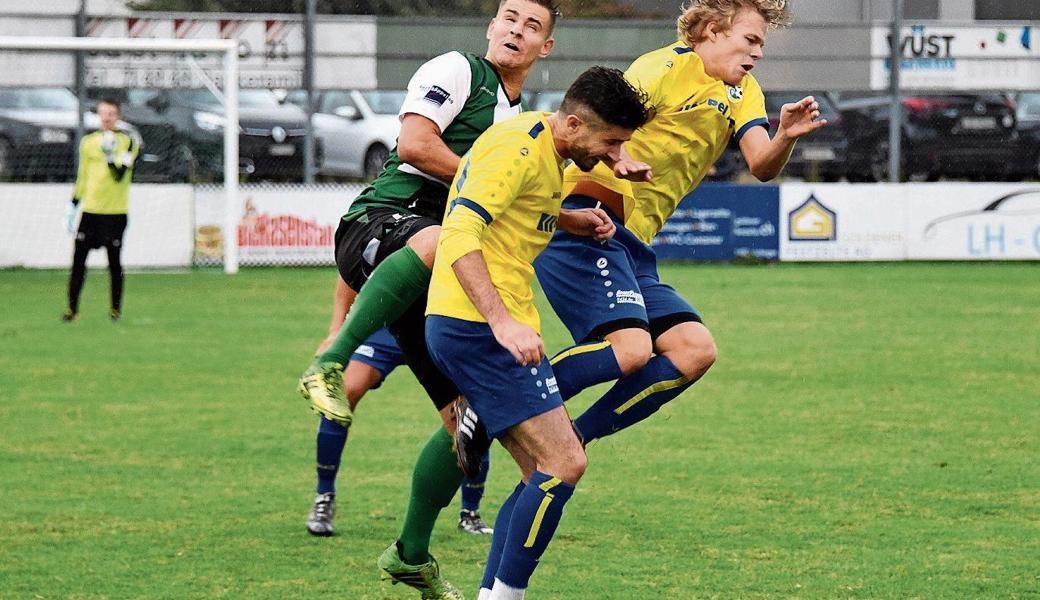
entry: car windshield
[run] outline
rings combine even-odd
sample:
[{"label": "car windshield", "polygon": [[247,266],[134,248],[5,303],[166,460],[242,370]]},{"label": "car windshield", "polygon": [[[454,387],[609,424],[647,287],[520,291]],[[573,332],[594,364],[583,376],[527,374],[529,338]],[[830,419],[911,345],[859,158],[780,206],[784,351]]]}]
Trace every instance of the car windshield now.
[{"label": "car windshield", "polygon": [[32,88],[28,89],[0,89],[0,109],[32,109],[55,110],[68,110],[77,111],[78,103],[76,96],[69,90],[62,88]]},{"label": "car windshield", "polygon": [[[280,106],[276,96],[270,90],[256,89],[240,89],[239,94],[239,106],[254,108],[276,108]],[[196,89],[192,90],[179,90],[174,93],[183,101],[190,104],[202,106],[216,110],[221,108],[222,102],[207,89]]]},{"label": "car windshield", "polygon": [[362,95],[374,113],[396,115],[399,111],[406,97],[406,92],[402,90],[373,90],[362,92]]},{"label": "car windshield", "polygon": [[1040,93],[1025,93],[1019,97],[1017,105],[1017,116],[1018,120],[1036,121],[1040,119]]}]

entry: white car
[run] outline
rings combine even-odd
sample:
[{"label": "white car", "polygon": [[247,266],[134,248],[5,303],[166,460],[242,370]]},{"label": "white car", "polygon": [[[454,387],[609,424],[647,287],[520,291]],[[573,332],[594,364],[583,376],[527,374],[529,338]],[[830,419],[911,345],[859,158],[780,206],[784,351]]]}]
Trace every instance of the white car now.
[{"label": "white car", "polygon": [[[371,180],[380,173],[391,149],[395,146],[400,127],[398,112],[406,94],[404,90],[324,90],[315,92],[314,130],[322,149],[319,171],[320,175],[355,177]],[[286,101],[304,107],[306,98],[304,90],[295,90],[287,94]]]}]

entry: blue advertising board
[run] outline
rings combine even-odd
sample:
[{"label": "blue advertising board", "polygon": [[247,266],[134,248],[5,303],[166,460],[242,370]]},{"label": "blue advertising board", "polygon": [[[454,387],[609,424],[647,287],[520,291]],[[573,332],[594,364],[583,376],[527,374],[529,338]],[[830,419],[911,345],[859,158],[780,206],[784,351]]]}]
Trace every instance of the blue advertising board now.
[{"label": "blue advertising board", "polygon": [[726,261],[741,257],[752,257],[762,260],[779,260],[779,187],[774,185],[748,185],[715,183],[701,185],[693,192],[684,197],[674,213],[651,244],[660,259]]}]

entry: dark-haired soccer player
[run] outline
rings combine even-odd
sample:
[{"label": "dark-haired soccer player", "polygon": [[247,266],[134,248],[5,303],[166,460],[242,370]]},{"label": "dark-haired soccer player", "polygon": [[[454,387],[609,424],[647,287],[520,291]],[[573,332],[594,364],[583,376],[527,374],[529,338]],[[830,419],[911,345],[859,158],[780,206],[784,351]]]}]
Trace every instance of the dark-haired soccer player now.
[{"label": "dark-haired soccer player", "polygon": [[[79,146],[79,164],[74,193],[66,213],[66,227],[70,233],[76,233],[74,253],[68,290],[68,305],[61,319],[67,322],[77,320],[80,295],[87,271],[86,263],[88,252],[103,246],[106,250],[110,275],[110,319],[118,322],[121,312],[124,276],[121,261],[121,248],[127,221],[129,192],[133,165],[140,148],[140,142],[130,134],[117,128],[121,112],[119,102],[106,97],[99,101],[96,110],[100,120],[100,130],[83,137]],[[75,217],[80,204],[83,210],[78,229],[75,229]]]},{"label": "dark-haired soccer player", "polygon": [[414,467],[410,501],[398,541],[380,563],[391,577],[420,589],[427,598],[460,598],[458,592],[440,577],[438,565],[429,554],[429,541],[438,514],[453,498],[464,476],[456,463],[450,431],[455,429],[451,403],[459,396],[455,385],[432,364],[426,348],[424,329],[425,298],[448,190],[461,159],[479,135],[490,126],[522,112],[521,89],[536,60],[549,54],[553,45],[552,31],[558,14],[553,0],[503,0],[487,29],[488,50],[483,57],[461,52],[448,52],[422,65],[409,83],[407,98],[401,110],[402,126],[397,145],[380,176],[357,197],[336,232],[336,260],[341,276],[358,294],[340,336],[301,379],[301,391],[314,409],[346,427],[353,418],[342,387],[342,372],[357,346],[384,325],[395,337],[409,365],[439,411],[445,424],[430,438]]},{"label": "dark-haired soccer player", "polygon": [[[619,161],[621,146],[650,116],[641,94],[628,83],[619,70],[594,67],[581,74],[568,90],[560,109],[554,114],[530,113],[491,127],[477,140],[455,178],[430,284],[426,328],[430,352],[437,365],[454,380],[490,434],[510,452],[525,475],[499,511],[480,598],[522,600],[530,579],[561,518],[564,507],[586,467],[585,451],[573,430],[557,388],[557,380],[545,356],[532,289],[533,261],[549,242],[559,223],[564,163],[569,159],[582,170],[590,170],[601,160]],[[584,227],[571,228],[573,234],[597,238],[603,224],[601,211],[578,211],[588,218]]]},{"label": "dark-haired soccer player", "polygon": [[783,106],[777,133],[770,139],[763,94],[751,71],[762,55],[768,27],[784,25],[789,19],[784,0],[693,0],[678,19],[679,41],[639,57],[628,70],[625,77],[648,92],[656,117],[625,144],[627,155],[652,166],[653,180],[630,183],[616,178],[607,167],[588,173],[575,169],[568,170],[566,207],[600,206],[609,212],[619,231],[605,245],[560,231],[536,263],[537,276],[552,306],[575,339],[594,351],[560,354],[552,360],[564,399],[601,380],[603,371],[612,371],[617,383],[574,422],[586,443],[620,430],[646,418],[698,380],[715,362],[716,344],[697,311],[678,292],[659,280],[655,254],[649,245],[684,195],[697,186],[729,142],[736,139],[753,175],[764,181],[775,177],[785,165],[797,139],[827,124],[819,118],[819,107],[812,97]]}]

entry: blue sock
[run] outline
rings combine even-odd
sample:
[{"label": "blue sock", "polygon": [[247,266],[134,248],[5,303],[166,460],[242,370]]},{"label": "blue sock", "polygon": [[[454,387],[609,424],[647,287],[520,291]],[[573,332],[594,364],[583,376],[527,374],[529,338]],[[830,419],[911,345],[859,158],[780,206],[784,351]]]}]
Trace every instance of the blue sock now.
[{"label": "blue sock", "polygon": [[490,548],[481,586],[482,588],[491,589],[501,560],[502,553],[509,530],[509,524],[516,502],[526,485],[522,480],[517,485],[512,493],[503,503],[497,514]]},{"label": "blue sock", "polygon": [[583,390],[596,384],[617,379],[623,376],[610,342],[604,340],[575,345],[562,351],[553,357],[550,361],[562,399],[566,401]]},{"label": "blue sock", "polygon": [[495,578],[513,588],[526,589],[539,560],[552,538],[562,516],[564,506],[573,493],[575,487],[543,472],[535,471],[523,491],[519,494],[510,519],[508,532]]},{"label": "blue sock", "polygon": [[480,503],[483,496],[489,467],[489,453],[485,453],[484,457],[481,463],[479,472],[475,477],[465,479],[461,486],[461,509],[466,511],[477,512],[479,509]]},{"label": "blue sock", "polygon": [[339,468],[343,449],[347,439],[347,428],[322,416],[318,428],[316,443],[317,494],[335,493],[335,481]]},{"label": "blue sock", "polygon": [[573,422],[586,443],[624,429],[648,417],[691,385],[692,381],[687,380],[668,358],[662,355],[656,355],[641,369],[620,379],[613,387]]}]

